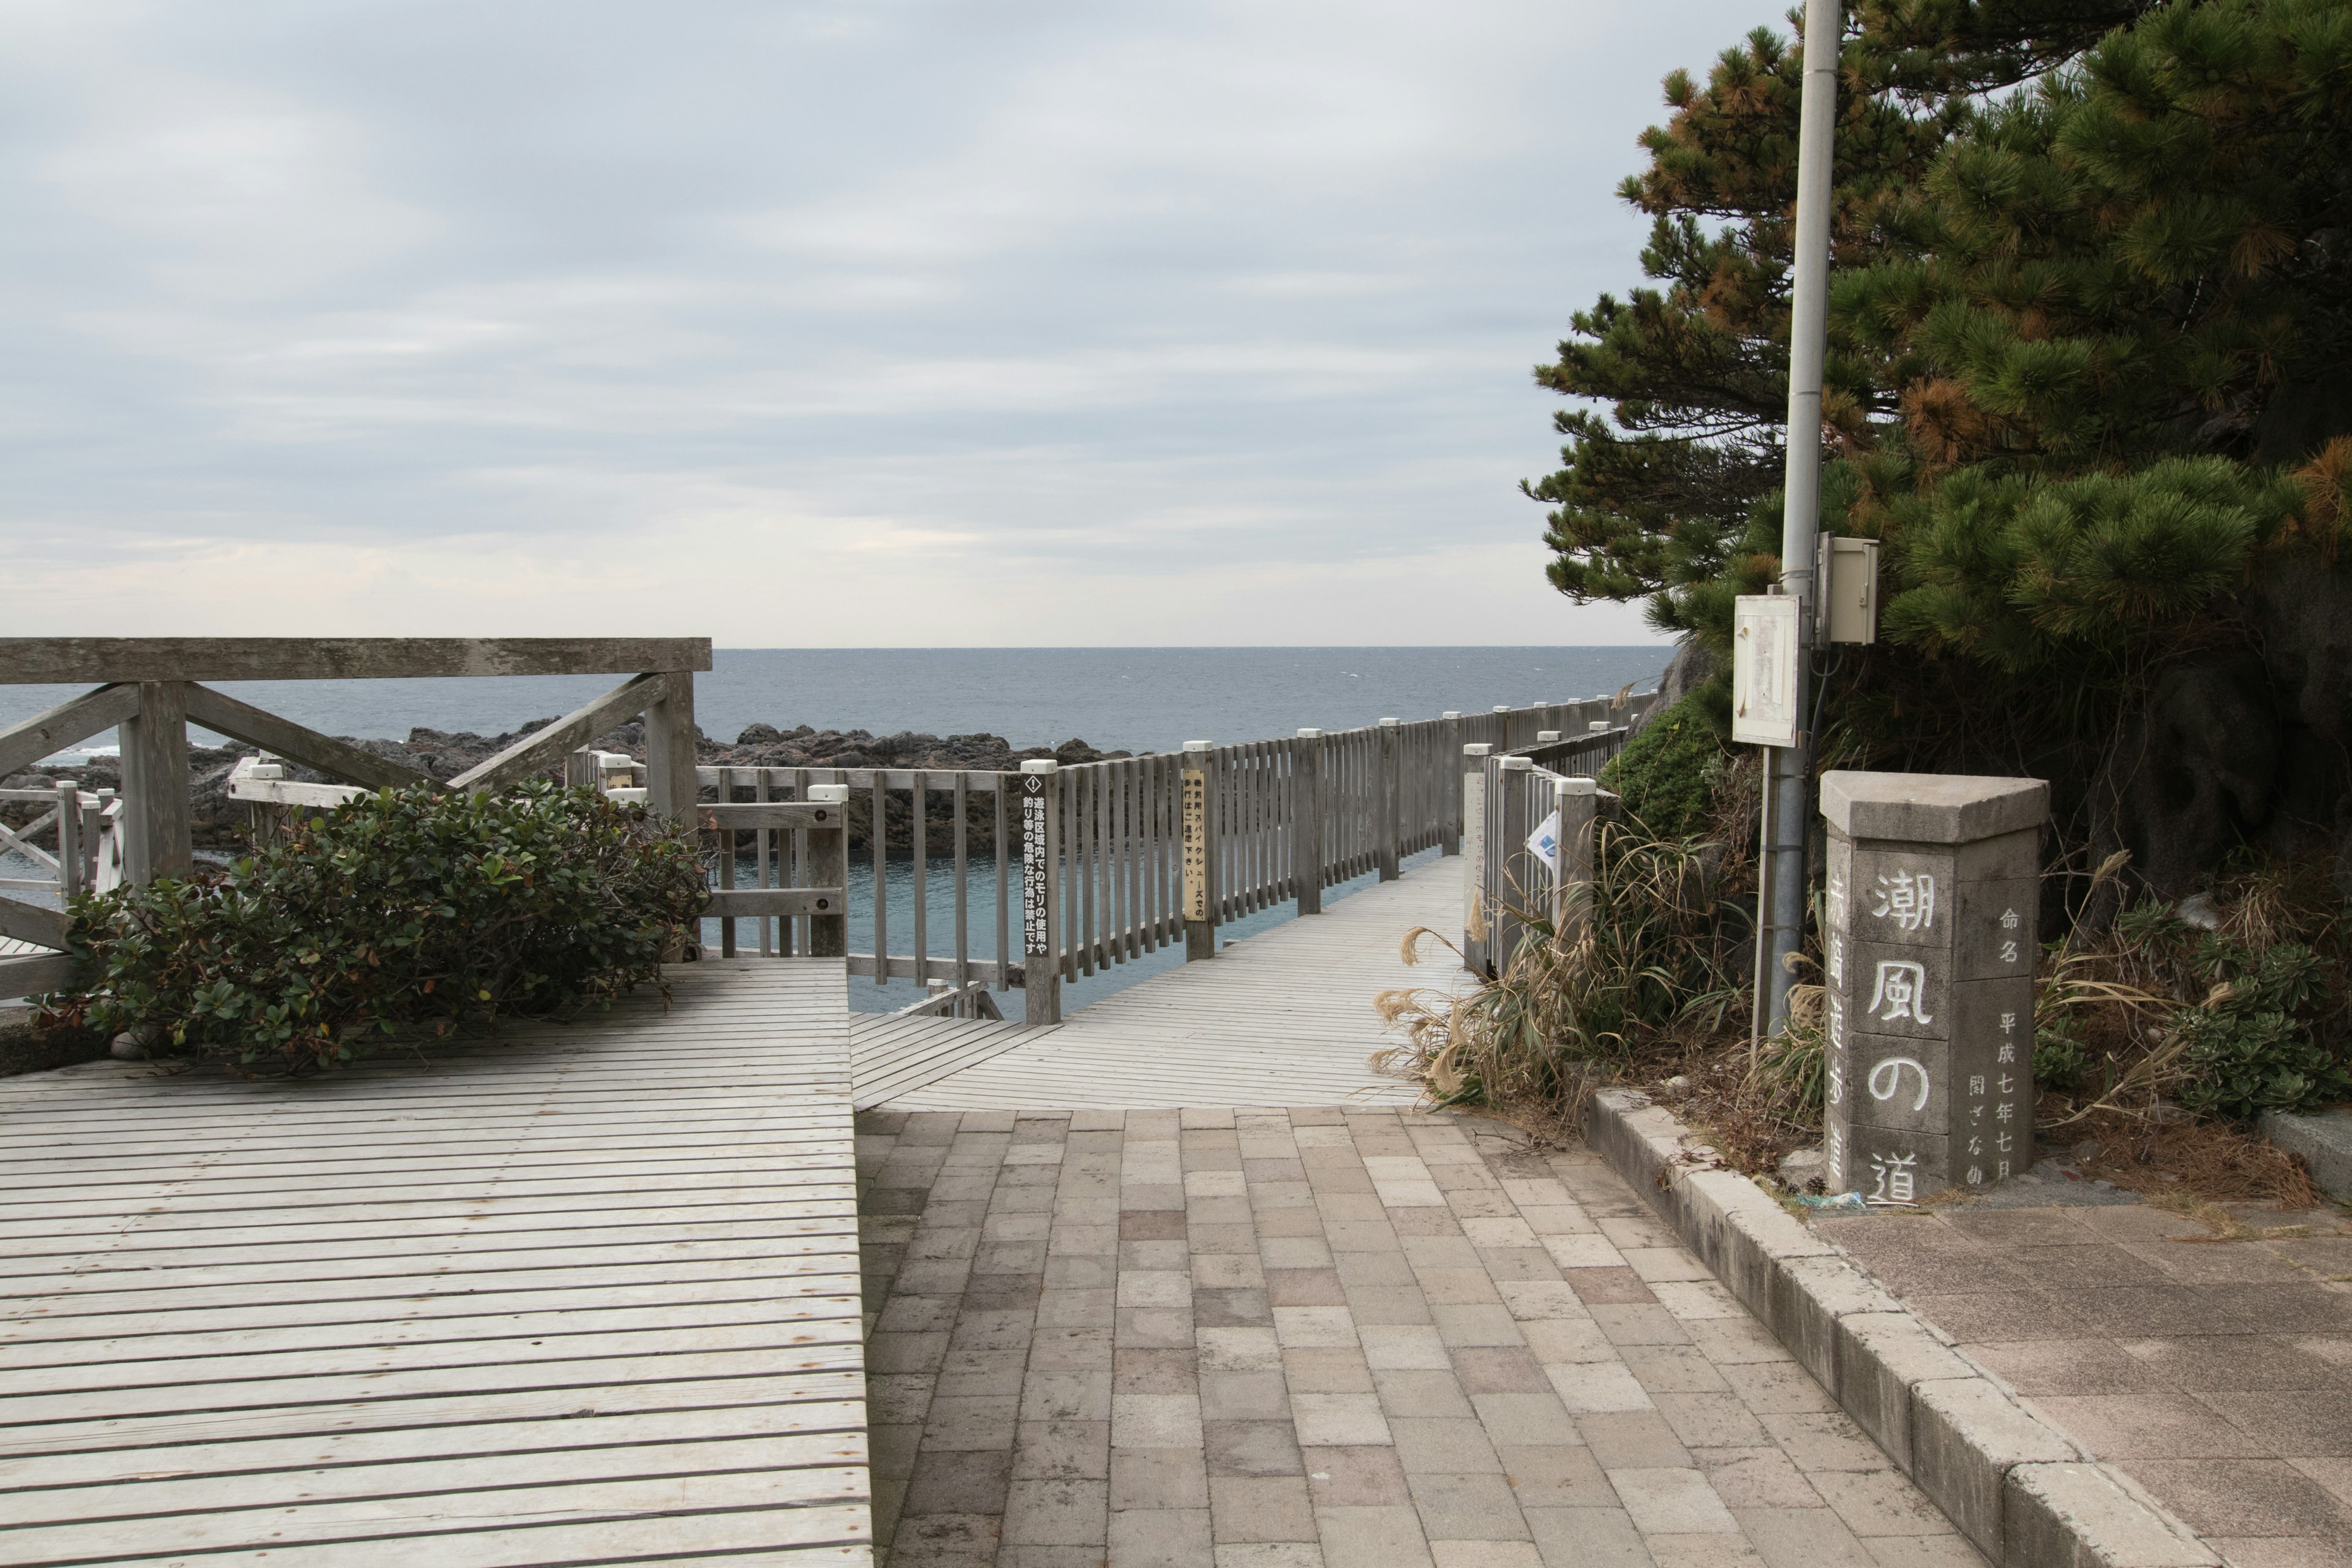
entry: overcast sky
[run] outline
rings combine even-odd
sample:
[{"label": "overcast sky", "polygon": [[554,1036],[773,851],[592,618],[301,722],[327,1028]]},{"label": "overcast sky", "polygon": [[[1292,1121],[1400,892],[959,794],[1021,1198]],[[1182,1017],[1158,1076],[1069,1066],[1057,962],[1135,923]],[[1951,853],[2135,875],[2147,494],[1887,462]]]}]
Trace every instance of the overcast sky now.
[{"label": "overcast sky", "polygon": [[1529,382],[1577,306],[1635,281],[1643,222],[1613,197],[1672,66],[1699,66],[1777,7],[1717,0],[1419,0],[1414,4],[561,3],[0,1],[0,435],[10,630],[22,634],[706,634],[730,647],[1646,642],[1636,609],[1570,606],[1542,583],[1541,511],[1514,486],[1557,465],[1551,399]]}]

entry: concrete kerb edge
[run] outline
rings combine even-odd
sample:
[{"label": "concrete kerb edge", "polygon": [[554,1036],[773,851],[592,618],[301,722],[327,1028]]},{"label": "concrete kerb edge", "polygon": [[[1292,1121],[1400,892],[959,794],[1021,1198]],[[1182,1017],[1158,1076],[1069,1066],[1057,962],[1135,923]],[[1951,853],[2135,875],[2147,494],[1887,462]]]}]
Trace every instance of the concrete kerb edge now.
[{"label": "concrete kerb edge", "polygon": [[1583,1125],[1587,1144],[1601,1156],[1965,1534],[2001,1568],[2219,1568],[2221,1560],[2144,1492],[2086,1456],[2068,1436],[2018,1402],[1751,1180],[1712,1165],[1712,1151],[1690,1141],[1679,1121],[1635,1090],[1607,1089],[1591,1097]]}]

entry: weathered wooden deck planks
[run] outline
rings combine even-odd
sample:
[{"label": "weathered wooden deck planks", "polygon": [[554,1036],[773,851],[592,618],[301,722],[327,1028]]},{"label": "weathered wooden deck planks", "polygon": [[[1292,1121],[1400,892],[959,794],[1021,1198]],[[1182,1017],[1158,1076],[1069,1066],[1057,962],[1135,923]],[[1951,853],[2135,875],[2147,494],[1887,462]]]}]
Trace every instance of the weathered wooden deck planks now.
[{"label": "weathered wooden deck planks", "polygon": [[500,1040],[301,1084],[254,1084],[109,1063],[0,1082],[0,1561],[19,1565],[138,1562],[371,1565],[430,1562],[439,1568],[761,1556],[855,1563],[870,1562],[845,997],[841,962],[750,960],[676,970],[676,1007],[638,999],[604,1019],[510,1030]]},{"label": "weathered wooden deck planks", "polygon": [[[1415,1087],[1371,1072],[1367,1058],[1395,1040],[1373,1012],[1373,997],[1381,991],[1410,986],[1448,991],[1459,972],[1453,953],[1431,942],[1417,966],[1402,963],[1401,942],[1417,925],[1453,934],[1461,927],[1463,861],[1449,857],[1412,868],[1401,879],[1331,902],[1322,915],[1297,919],[1223,949],[1211,961],[1185,964],[1073,1012],[1058,1028],[1032,1031],[1005,1044],[1003,1037],[937,1031],[919,1082],[859,1070],[858,1102],[908,1110],[1167,1109],[1192,1106],[1266,1106],[1411,1103]],[[947,1054],[961,1047],[971,1053],[950,1071]]]},{"label": "weathered wooden deck planks", "polygon": [[982,1059],[1036,1038],[1050,1029],[1028,1030],[1020,1022],[891,1015],[853,1015],[850,1034],[856,1104],[861,1109],[887,1102]]}]

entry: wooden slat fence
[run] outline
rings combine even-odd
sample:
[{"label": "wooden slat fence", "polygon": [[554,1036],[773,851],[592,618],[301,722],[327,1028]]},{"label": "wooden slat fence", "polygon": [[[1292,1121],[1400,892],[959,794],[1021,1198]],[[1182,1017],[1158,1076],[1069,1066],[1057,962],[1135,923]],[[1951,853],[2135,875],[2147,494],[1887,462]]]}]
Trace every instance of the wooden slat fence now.
[{"label": "wooden slat fence", "polygon": [[[1637,698],[1629,703],[1626,724],[1595,720],[1586,731],[1544,732],[1531,744],[1462,760],[1464,811],[1479,824],[1465,867],[1463,954],[1468,968],[1492,976],[1505,967],[1530,935],[1530,920],[1542,920],[1557,931],[1569,931],[1586,913],[1581,901],[1590,885],[1594,822],[1617,798],[1597,785],[1598,774],[1625,745],[1631,720],[1647,711],[1647,702]],[[1553,857],[1539,855],[1529,842],[1555,814]]]},{"label": "wooden slat fence", "polygon": [[[1049,893],[1053,937],[1047,956],[1055,980],[1077,981],[1184,942],[1181,776],[1188,766],[1206,772],[1211,926],[1228,924],[1286,901],[1319,913],[1322,889],[1372,874],[1393,880],[1403,859],[1433,848],[1458,854],[1464,829],[1463,746],[1514,744],[1562,768],[1596,773],[1650,700],[1620,696],[1443,717],[1063,766],[1053,773],[1047,796],[1056,852]],[[874,855],[859,872],[871,887],[872,910],[851,934],[850,973],[879,983],[907,979],[941,994],[1025,985],[1029,956],[1018,950],[1018,819],[1010,801],[1020,775],[995,772],[703,766],[697,773],[706,801],[797,801],[813,784],[845,784],[868,817],[870,842],[897,843],[883,828],[905,823],[910,855]],[[713,879],[719,889],[807,884],[803,836],[758,829],[719,839]],[[719,920],[719,952],[785,955],[806,951],[805,919]],[[621,755],[582,751],[570,766],[572,782],[640,789],[646,765]],[[943,878],[950,892],[935,911],[935,883]]]}]

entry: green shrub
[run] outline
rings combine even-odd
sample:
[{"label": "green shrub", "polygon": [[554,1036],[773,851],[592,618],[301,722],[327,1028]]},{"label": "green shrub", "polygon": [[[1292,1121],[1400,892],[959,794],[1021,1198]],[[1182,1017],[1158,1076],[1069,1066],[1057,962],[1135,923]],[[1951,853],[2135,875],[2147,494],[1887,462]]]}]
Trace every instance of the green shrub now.
[{"label": "green shrub", "polygon": [[2032,1058],[2032,1073],[2035,1088],[2069,1090],[2078,1088],[2089,1068],[2088,1049],[2077,1034],[2077,1023],[2068,1016],[2056,1023],[2042,1025],[2036,1028]]},{"label": "green shrub", "polygon": [[1622,752],[1602,769],[1600,783],[1619,794],[1628,813],[1659,839],[1673,841],[1706,832],[1716,790],[1727,754],[1715,720],[1698,693],[1692,693],[1654,718],[1631,738]]},{"label": "green shrub", "polygon": [[2352,1076],[2335,1054],[2314,1040],[2309,1024],[2295,1015],[2324,1003],[2327,993],[2319,957],[2301,943],[2279,943],[2258,952],[2216,934],[2199,942],[2194,963],[2216,986],[2202,1005],[2179,1009],[2171,1022],[2179,1049],[2182,1103],[2194,1113],[2247,1121],[2264,1110],[2302,1111],[2352,1097]]},{"label": "green shrub", "polygon": [[504,799],[464,792],[385,791],[295,823],[283,837],[226,868],[83,898],[74,903],[73,945],[97,980],[60,1011],[103,1030],[144,1029],[168,1052],[290,1073],[348,1063],[394,1032],[486,1022],[504,1014],[538,1016],[603,1005],[639,983],[658,982],[663,954],[694,937],[708,889],[693,840],[638,808],[541,782]]}]

